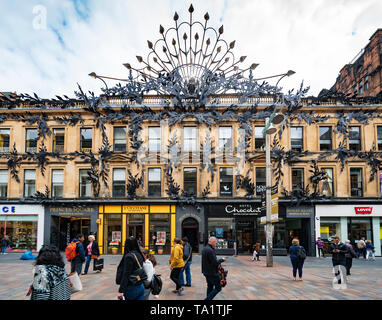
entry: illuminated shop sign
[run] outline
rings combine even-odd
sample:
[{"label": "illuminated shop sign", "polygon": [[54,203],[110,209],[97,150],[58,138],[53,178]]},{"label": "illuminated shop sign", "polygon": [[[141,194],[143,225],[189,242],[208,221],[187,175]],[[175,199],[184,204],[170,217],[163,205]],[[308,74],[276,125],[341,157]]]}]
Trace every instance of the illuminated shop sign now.
[{"label": "illuminated shop sign", "polygon": [[354,207],[356,215],[357,214],[371,214],[372,212],[373,207]]}]

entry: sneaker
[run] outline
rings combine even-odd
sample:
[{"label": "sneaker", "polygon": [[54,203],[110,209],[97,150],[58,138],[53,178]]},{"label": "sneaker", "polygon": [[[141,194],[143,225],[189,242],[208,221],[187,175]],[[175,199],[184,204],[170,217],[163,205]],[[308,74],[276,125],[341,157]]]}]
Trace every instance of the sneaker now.
[{"label": "sneaker", "polygon": [[185,295],[181,292],[184,290],[179,290],[177,293],[178,296],[182,296]]},{"label": "sneaker", "polygon": [[293,280],[296,281],[296,278],[294,276]]},{"label": "sneaker", "polygon": [[303,279],[301,278],[299,278],[299,281],[303,281]]},{"label": "sneaker", "polygon": [[81,275],[86,275],[88,274],[83,272]]},{"label": "sneaker", "polygon": [[178,290],[172,290],[173,293],[178,293]]},{"label": "sneaker", "polygon": [[186,284],[185,287],[191,287],[191,284]]}]

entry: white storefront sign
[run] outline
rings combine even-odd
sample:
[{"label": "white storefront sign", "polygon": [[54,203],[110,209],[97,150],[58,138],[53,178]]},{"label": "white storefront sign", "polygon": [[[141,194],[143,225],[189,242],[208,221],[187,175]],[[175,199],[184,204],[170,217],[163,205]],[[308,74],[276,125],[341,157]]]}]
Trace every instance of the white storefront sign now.
[{"label": "white storefront sign", "polygon": [[45,217],[44,207],[41,205],[10,205],[0,205],[0,215],[5,221],[5,217],[15,216],[13,217],[22,216],[38,216],[37,229],[37,250],[40,250],[43,244],[44,232],[44,215]]}]

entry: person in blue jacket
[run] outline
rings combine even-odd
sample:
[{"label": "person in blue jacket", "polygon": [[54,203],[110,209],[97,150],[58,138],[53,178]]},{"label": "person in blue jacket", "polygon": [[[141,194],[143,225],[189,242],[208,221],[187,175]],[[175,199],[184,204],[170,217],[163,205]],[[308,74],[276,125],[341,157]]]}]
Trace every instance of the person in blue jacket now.
[{"label": "person in blue jacket", "polygon": [[71,241],[74,242],[78,242],[76,246],[76,252],[77,254],[75,258],[71,261],[71,274],[75,271],[81,276],[82,266],[85,261],[85,252],[83,244],[84,239],[84,235],[83,234],[79,234]]},{"label": "person in blue jacket", "polygon": [[305,258],[301,258],[298,253],[301,252],[303,253],[304,257],[306,257],[306,253],[305,249],[301,246],[299,244],[299,240],[297,239],[293,239],[292,241],[292,245],[289,249],[289,252],[291,261],[293,268],[293,280],[296,280],[297,271],[298,269],[299,276],[299,280],[303,280],[302,277],[302,271]]}]

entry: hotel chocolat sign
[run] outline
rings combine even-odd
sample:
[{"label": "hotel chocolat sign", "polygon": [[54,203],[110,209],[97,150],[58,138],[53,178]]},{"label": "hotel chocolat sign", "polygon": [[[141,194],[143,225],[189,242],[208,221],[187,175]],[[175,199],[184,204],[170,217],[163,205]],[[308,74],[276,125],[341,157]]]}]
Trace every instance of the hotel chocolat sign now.
[{"label": "hotel chocolat sign", "polygon": [[249,204],[229,204],[224,206],[225,213],[230,214],[235,216],[252,215],[259,215],[261,212],[261,208],[260,206],[256,206]]}]

